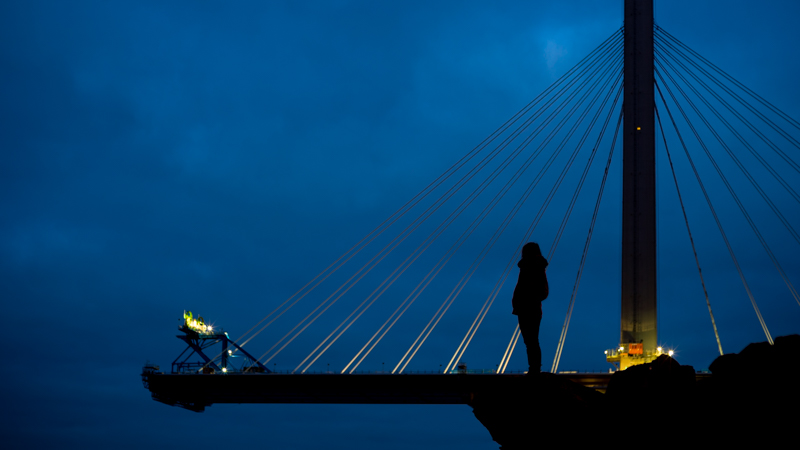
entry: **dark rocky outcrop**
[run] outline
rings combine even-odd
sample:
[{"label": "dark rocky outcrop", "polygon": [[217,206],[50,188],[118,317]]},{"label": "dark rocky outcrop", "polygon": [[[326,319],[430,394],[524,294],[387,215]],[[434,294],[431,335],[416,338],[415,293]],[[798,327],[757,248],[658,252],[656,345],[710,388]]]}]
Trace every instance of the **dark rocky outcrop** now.
[{"label": "dark rocky outcrop", "polygon": [[800,334],[775,338],[774,345],[764,342],[750,344],[737,354],[727,354],[719,357],[709,366],[712,376],[698,383],[697,404],[702,406],[708,428],[721,435],[729,436],[733,440],[745,437],[757,439],[763,442],[778,442],[789,437],[797,426],[800,415],[797,410],[800,399],[800,386],[798,382],[800,371]]},{"label": "dark rocky outcrop", "polygon": [[[549,373],[524,376],[517,380],[517,389],[511,392],[477,395],[470,404],[476,417],[489,431],[495,441],[500,444],[502,450],[527,449],[539,444],[551,446],[553,442],[553,438],[557,438],[559,446],[581,444],[589,442],[599,428],[588,424],[597,424],[593,419],[605,403],[603,394]],[[576,424],[583,424],[583,428],[575,429]]]},{"label": "dark rocky outcrop", "polygon": [[796,442],[794,430],[798,425],[800,398],[800,334],[775,338],[773,346],[766,342],[750,344],[737,354],[719,356],[709,367],[711,374],[698,381],[694,370],[665,355],[650,363],[632,367],[613,375],[605,395],[548,373],[517,379],[514,389],[476,396],[471,403],[476,417],[487,428],[503,450],[526,449],[540,446],[607,445],[656,443],[665,440],[697,446],[746,445],[755,439],[761,447]]},{"label": "dark rocky outcrop", "polygon": [[631,367],[626,370],[614,373],[608,385],[606,395],[609,401],[616,406],[621,406],[625,404],[639,404],[650,403],[667,405],[692,399],[695,393],[695,371],[693,367],[680,365],[676,360],[667,355],[662,355],[650,363]]}]

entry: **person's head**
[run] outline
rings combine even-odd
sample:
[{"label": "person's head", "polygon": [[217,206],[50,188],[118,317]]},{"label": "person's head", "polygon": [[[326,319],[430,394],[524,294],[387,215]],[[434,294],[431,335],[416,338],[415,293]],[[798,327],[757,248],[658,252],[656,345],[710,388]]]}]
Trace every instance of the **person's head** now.
[{"label": "person's head", "polygon": [[538,244],[533,242],[529,242],[523,246],[522,251],[522,258],[530,258],[538,256],[542,256],[540,248]]}]

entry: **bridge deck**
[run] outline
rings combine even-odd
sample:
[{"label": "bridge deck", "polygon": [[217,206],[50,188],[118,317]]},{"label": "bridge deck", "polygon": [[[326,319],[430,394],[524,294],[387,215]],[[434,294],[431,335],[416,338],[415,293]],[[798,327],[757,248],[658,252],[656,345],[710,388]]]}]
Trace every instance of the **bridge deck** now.
[{"label": "bridge deck", "polygon": [[[354,374],[350,375],[332,374],[257,374],[246,373],[226,374],[178,374],[142,373],[143,381],[156,400],[169,404],[200,410],[214,403],[331,403],[354,404],[465,404],[470,402],[476,394],[512,395],[520,390],[526,381],[526,376],[521,374]],[[585,386],[604,391],[612,374],[602,373],[598,374],[562,374],[558,376]]]}]

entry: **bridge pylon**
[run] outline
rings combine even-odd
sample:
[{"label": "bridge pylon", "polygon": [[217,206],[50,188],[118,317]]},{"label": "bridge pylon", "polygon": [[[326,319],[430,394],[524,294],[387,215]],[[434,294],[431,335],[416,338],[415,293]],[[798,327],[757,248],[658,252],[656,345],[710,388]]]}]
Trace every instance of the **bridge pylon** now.
[{"label": "bridge pylon", "polygon": [[656,241],[656,197],[654,93],[654,29],[652,0],[625,0],[624,40],[623,165],[622,212],[621,323],[620,351],[614,353],[625,354],[625,360],[608,358],[609,362],[620,362],[620,370],[632,365],[648,362],[657,357]]}]

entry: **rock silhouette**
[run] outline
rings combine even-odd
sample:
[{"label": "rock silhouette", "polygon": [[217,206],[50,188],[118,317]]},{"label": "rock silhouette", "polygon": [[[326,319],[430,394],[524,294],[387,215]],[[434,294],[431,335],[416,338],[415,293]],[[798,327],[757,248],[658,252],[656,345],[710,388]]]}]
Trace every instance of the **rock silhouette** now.
[{"label": "rock silhouette", "polygon": [[797,382],[800,371],[800,334],[777,337],[772,345],[766,342],[750,344],[737,354],[727,354],[716,358],[709,368],[712,373],[697,381],[695,370],[664,354],[651,363],[632,367],[613,375],[605,394],[548,373],[526,378],[513,389],[476,396],[470,404],[476,417],[489,431],[502,450],[528,449],[541,446],[588,445],[657,445],[668,442],[697,446],[744,445],[751,440],[758,440],[759,446],[782,445],[792,442],[798,416],[797,407],[800,402],[800,387]]}]

